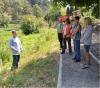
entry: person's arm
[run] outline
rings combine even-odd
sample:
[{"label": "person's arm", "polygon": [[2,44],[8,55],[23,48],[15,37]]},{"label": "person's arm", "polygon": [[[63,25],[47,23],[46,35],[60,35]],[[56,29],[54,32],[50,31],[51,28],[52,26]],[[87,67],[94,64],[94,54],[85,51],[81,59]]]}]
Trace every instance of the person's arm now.
[{"label": "person's arm", "polygon": [[81,33],[82,35],[83,38],[84,36],[84,34],[86,30],[84,29],[86,28],[82,29]]},{"label": "person's arm", "polygon": [[9,48],[14,49],[12,50],[19,51],[14,47],[13,47],[12,43],[12,39],[10,39],[9,42]]},{"label": "person's arm", "polygon": [[80,26],[79,24],[73,32],[72,31],[72,36],[74,36],[78,31],[79,33],[80,27]]},{"label": "person's arm", "polygon": [[20,40],[19,40],[21,51],[23,50],[22,44]]},{"label": "person's arm", "polygon": [[72,36],[74,36],[79,30],[77,27],[72,33]]}]

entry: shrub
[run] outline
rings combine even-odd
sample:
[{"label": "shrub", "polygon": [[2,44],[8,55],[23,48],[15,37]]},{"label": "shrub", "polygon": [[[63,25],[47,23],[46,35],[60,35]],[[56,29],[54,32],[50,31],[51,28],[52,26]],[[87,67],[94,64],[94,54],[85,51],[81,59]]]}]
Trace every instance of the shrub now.
[{"label": "shrub", "polygon": [[43,22],[44,23],[42,18],[37,18],[31,15],[26,15],[22,17],[21,28],[22,32],[27,35],[30,34],[32,34],[34,31],[34,33],[38,33],[39,32],[39,28],[43,26]]},{"label": "shrub", "polygon": [[10,51],[9,50],[6,45],[8,45],[6,43],[2,42],[0,44],[0,59],[2,60],[3,64],[7,64],[6,63],[11,61]]},{"label": "shrub", "polygon": [[8,24],[11,20],[11,16],[7,15],[9,14],[4,13],[2,14],[0,14],[0,25],[1,27],[8,26]]}]

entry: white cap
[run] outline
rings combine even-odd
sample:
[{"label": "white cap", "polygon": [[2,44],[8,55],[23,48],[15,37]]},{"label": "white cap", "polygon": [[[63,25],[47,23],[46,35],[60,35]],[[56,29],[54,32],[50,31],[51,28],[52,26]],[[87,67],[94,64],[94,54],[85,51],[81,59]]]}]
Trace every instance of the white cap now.
[{"label": "white cap", "polygon": [[16,32],[16,30],[12,30],[12,34],[14,32]]}]

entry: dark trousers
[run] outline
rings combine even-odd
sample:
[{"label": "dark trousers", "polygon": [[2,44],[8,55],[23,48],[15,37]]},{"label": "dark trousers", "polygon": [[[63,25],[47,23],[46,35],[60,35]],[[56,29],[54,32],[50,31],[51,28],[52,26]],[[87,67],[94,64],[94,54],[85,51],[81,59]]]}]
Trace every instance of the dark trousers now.
[{"label": "dark trousers", "polygon": [[17,68],[18,68],[18,64],[20,57],[20,55],[13,55],[13,62],[12,67]]},{"label": "dark trousers", "polygon": [[58,33],[58,39],[60,44],[60,48],[63,48],[63,34],[62,33]]},{"label": "dark trousers", "polygon": [[73,57],[77,59],[75,60],[80,60],[81,55],[80,50],[80,40],[74,40],[74,50],[75,56]]},{"label": "dark trousers", "polygon": [[66,40],[68,44],[69,53],[72,53],[71,40],[71,38],[69,37],[65,38],[63,38],[63,44],[64,44],[63,48],[64,52],[67,47]]}]

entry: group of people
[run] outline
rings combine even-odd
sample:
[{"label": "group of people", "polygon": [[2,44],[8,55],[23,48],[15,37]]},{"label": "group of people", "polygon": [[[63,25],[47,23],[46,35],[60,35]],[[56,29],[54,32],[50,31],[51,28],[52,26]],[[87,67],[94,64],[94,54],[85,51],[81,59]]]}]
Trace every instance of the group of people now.
[{"label": "group of people", "polygon": [[[69,55],[73,54],[72,53],[72,50],[71,39],[73,39],[74,47],[74,56],[73,60],[75,60],[75,62],[80,62],[81,60],[80,44],[80,39],[82,40],[84,44],[85,54],[85,63],[83,68],[88,68],[90,64],[90,60],[91,56],[89,53],[90,48],[91,44],[92,36],[93,27],[92,26],[91,19],[88,17],[87,16],[84,20],[84,27],[82,28],[79,21],[80,17],[78,16],[77,16],[72,19],[67,18],[65,21],[62,21],[62,19],[58,19],[57,28],[58,38],[60,45],[60,49],[62,50],[61,54],[64,54],[67,48],[67,44],[65,43],[68,43]],[[9,48],[11,49],[13,58],[13,62],[11,70],[12,69],[13,71],[13,69],[17,69],[18,67],[18,63],[20,59],[20,53],[22,50],[22,45],[20,40],[17,36],[16,30],[12,30],[12,36],[9,41]],[[83,30],[83,31],[81,35],[81,30]]]},{"label": "group of people", "polygon": [[79,23],[80,17],[78,16],[74,17],[72,19],[68,18],[65,18],[67,19],[63,21],[62,18],[58,18],[57,23],[57,27],[56,25],[57,30],[58,38],[60,45],[61,54],[65,54],[65,52],[67,48],[67,42],[68,44],[69,55],[73,54],[72,53],[72,46],[71,41],[73,38],[74,52],[74,57],[72,59],[76,61],[74,62],[80,62],[81,60],[81,56],[80,45],[80,41],[82,41],[84,45],[85,53],[84,62],[85,60],[85,62],[82,68],[85,69],[83,68],[88,68],[90,64],[91,58],[91,56],[89,52],[91,44],[92,38],[92,33],[93,29],[91,19],[88,17],[84,18],[84,26],[81,26],[80,21]]}]

